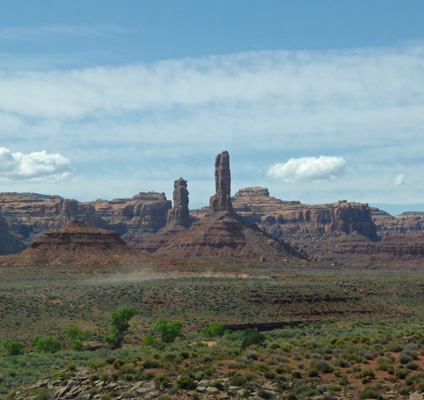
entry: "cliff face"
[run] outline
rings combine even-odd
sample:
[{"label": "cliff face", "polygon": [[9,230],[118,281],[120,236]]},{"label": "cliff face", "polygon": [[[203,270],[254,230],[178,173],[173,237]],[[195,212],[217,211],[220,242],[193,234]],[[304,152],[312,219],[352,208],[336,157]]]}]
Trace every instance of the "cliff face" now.
[{"label": "cliff face", "polygon": [[279,200],[270,196],[267,189],[259,188],[249,188],[238,191],[232,201],[234,210],[251,222],[255,223],[266,232],[276,237],[282,237],[293,241],[299,236],[311,234],[326,234],[338,232],[349,233],[357,232],[369,238],[376,238],[376,227],[371,217],[371,210],[367,204],[353,203],[342,201],[337,203],[317,205],[305,205],[298,202],[290,202]]},{"label": "cliff face", "polygon": [[68,222],[78,220],[102,228],[109,228],[109,224],[96,215],[95,209],[92,205],[80,203],[75,200],[61,198],[53,196],[49,197],[32,194],[4,193],[0,193],[0,206],[5,219],[5,224],[10,232],[19,237],[28,244],[45,232],[59,229],[65,226]]},{"label": "cliff face", "polygon": [[168,211],[171,207],[171,202],[166,200],[165,194],[153,193],[141,193],[129,199],[117,199],[110,201],[97,201],[86,203],[81,203],[75,200],[65,199],[55,196],[43,196],[34,194],[0,193],[0,207],[3,213],[6,228],[16,236],[29,244],[44,233],[57,230],[64,227],[69,221],[81,221],[99,228],[111,230],[117,232],[130,243],[139,243],[143,236],[156,232],[165,225]]},{"label": "cliff face", "polygon": [[424,267],[424,233],[410,234],[399,234],[388,237],[378,242],[374,242],[362,235],[355,233],[350,235],[342,234],[334,234],[327,237],[317,237],[303,242],[302,248],[310,254],[315,254],[321,261],[325,261],[329,263],[342,264],[346,266],[354,266],[374,268],[386,267],[403,268],[420,268]]},{"label": "cliff face", "polygon": [[116,232],[100,229],[77,221],[73,221],[68,223],[65,227],[56,231],[46,233],[32,243],[29,248],[18,254],[15,254],[1,260],[3,265],[78,265],[114,264],[131,263],[142,260],[144,257],[125,243]]},{"label": "cliff face", "polygon": [[412,212],[407,212],[397,216],[393,216],[377,208],[371,208],[372,219],[376,225],[378,237],[385,238],[393,235],[406,234],[416,234],[424,231],[424,213]]},{"label": "cliff face", "polygon": [[5,220],[0,213],[0,255],[4,255],[16,253],[25,249],[26,247],[23,242],[22,242],[9,232],[7,224]]},{"label": "cliff face", "polygon": [[147,192],[147,193],[142,192],[131,198],[116,199],[109,201],[102,201],[100,200],[89,203],[95,208],[96,213],[111,225],[112,229],[120,234],[125,241],[135,248],[139,248],[142,241],[158,231],[166,225],[168,211],[172,206],[171,201],[167,200],[164,193]]}]

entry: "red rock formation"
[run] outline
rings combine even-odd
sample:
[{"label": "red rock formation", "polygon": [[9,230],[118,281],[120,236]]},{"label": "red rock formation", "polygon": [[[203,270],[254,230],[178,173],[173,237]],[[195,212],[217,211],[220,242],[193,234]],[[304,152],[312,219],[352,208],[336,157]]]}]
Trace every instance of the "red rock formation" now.
[{"label": "red rock formation", "polygon": [[25,249],[26,247],[24,244],[9,232],[7,226],[5,219],[0,215],[0,255],[4,255],[16,253]]},{"label": "red rock formation", "polygon": [[70,221],[77,220],[104,229],[113,230],[123,236],[128,242],[136,244],[145,236],[156,232],[165,226],[167,213],[171,206],[171,202],[167,200],[164,194],[149,192],[151,193],[141,193],[130,199],[117,199],[110,201],[99,200],[87,203],[81,203],[75,200],[64,199],[57,196],[47,196],[34,194],[0,193],[0,207],[4,210],[7,229],[19,236],[28,244],[44,233],[62,228]]},{"label": "red rock formation", "polygon": [[362,235],[355,233],[349,235],[342,233],[312,238],[308,240],[304,240],[302,247],[306,252],[317,255],[321,261],[355,267],[382,268],[388,267],[395,268],[424,268],[424,233],[412,234],[399,234],[388,237],[378,242],[374,242]]},{"label": "red rock formation", "polygon": [[170,240],[161,246],[154,254],[158,255],[176,257],[230,257],[244,260],[265,261],[274,261],[284,263],[293,263],[304,264],[308,257],[289,245],[267,235],[256,226],[249,223],[234,212],[224,211],[210,213],[186,230],[177,234]]},{"label": "red rock formation", "polygon": [[215,163],[215,178],[216,194],[210,198],[210,208],[212,212],[230,211],[232,210],[231,197],[231,182],[230,167],[229,156],[228,152],[225,151],[220,154],[216,156]]},{"label": "red rock formation", "polygon": [[168,211],[167,225],[179,225],[185,227],[189,227],[189,193],[187,189],[187,183],[188,182],[181,178],[174,181],[174,185],[173,200],[174,204],[172,209]]},{"label": "red rock formation", "polygon": [[174,235],[162,243],[154,254],[176,257],[229,257],[250,260],[262,261],[297,262],[304,262],[307,257],[285,243],[275,239],[261,231],[256,225],[252,225],[232,210],[230,194],[231,184],[229,162],[229,156],[226,151],[216,157],[215,166],[216,195],[210,198],[210,212],[199,221],[187,229]]},{"label": "red rock formation", "polygon": [[75,200],[65,199],[55,196],[45,196],[34,194],[0,193],[0,205],[6,217],[6,224],[9,230],[15,234],[21,236],[26,243],[30,243],[45,232],[59,229],[65,226],[69,222],[75,220],[81,221],[102,228],[109,228],[109,224],[97,215],[95,209],[92,205],[80,203]]},{"label": "red rock formation", "polygon": [[377,208],[372,208],[371,211],[373,220],[377,228],[377,233],[379,237],[384,238],[394,235],[403,234],[412,234],[424,232],[424,213],[414,212],[406,212],[397,216],[393,216]]},{"label": "red rock formation", "polygon": [[71,221],[63,228],[54,232],[48,232],[32,243],[30,247],[22,252],[5,258],[1,260],[1,264],[8,265],[96,265],[133,263],[144,259],[142,255],[127,245],[116,232],[108,231],[91,226],[78,221]]},{"label": "red rock formation", "polygon": [[114,231],[120,233],[124,240],[137,249],[142,241],[158,231],[166,225],[168,211],[171,207],[171,201],[167,200],[164,193],[147,192],[147,193],[142,192],[132,198],[116,199],[109,201],[99,200],[89,203],[93,205],[98,215],[100,216],[112,226]]},{"label": "red rock formation", "polygon": [[298,202],[283,201],[270,196],[267,189],[259,188],[246,188],[238,191],[233,199],[233,207],[235,211],[273,236],[280,237],[293,242],[305,234],[318,234],[343,232],[348,234],[357,232],[370,238],[376,238],[376,228],[371,218],[371,209],[365,204],[342,201],[330,204],[314,205],[305,205]]},{"label": "red rock formation", "polygon": [[146,236],[135,246],[140,250],[150,253],[154,252],[170,240],[172,240],[177,233],[185,230],[189,224],[189,210],[188,206],[189,200],[188,196],[187,183],[188,182],[181,178],[174,182],[174,191],[173,193],[174,207],[168,211],[168,217],[166,226],[161,229],[155,234],[148,236]]}]

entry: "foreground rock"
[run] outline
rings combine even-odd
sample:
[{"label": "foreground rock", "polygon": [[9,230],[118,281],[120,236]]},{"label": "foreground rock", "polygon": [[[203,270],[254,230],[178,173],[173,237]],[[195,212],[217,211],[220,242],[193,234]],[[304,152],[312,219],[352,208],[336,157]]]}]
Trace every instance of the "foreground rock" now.
[{"label": "foreground rock", "polygon": [[40,238],[33,242],[29,248],[18,254],[7,257],[1,263],[4,265],[104,265],[109,264],[132,263],[143,258],[141,254],[127,245],[116,232],[109,231],[100,229],[77,221],[73,221],[63,228],[57,231],[47,233]]}]

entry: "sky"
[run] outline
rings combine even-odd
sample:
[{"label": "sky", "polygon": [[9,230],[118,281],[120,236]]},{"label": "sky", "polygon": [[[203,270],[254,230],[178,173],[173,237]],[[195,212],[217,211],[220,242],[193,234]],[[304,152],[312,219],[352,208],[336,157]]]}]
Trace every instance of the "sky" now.
[{"label": "sky", "polygon": [[256,0],[128,0],[124,1],[0,0],[0,191],[52,194],[84,201],[130,197],[140,192],[163,191],[172,200],[173,180],[182,177],[188,181],[191,208],[206,206],[214,192],[214,158],[225,149],[230,152],[233,194],[243,187],[267,187],[272,196],[285,200],[298,200],[306,204],[332,203],[341,200],[368,203],[396,215],[404,211],[424,211],[424,2],[420,0]]}]

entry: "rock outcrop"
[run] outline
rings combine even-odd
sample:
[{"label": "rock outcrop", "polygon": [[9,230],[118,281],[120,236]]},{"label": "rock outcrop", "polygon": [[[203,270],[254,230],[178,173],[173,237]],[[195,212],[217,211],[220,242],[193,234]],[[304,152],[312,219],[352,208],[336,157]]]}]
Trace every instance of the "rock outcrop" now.
[{"label": "rock outcrop", "polygon": [[368,204],[340,201],[336,203],[316,205],[307,205],[296,202],[283,201],[270,196],[267,189],[259,188],[249,188],[238,191],[233,199],[233,207],[235,211],[268,233],[276,237],[281,237],[287,240],[294,241],[308,233],[314,235],[344,232],[348,234],[357,232],[371,239],[376,239],[376,227],[371,217],[371,210]]},{"label": "rock outcrop", "polygon": [[181,178],[174,181],[173,201],[174,203],[172,209],[168,211],[167,225],[178,225],[184,227],[189,227],[189,193],[187,189],[187,181]]},{"label": "rock outcrop", "polygon": [[397,216],[393,216],[377,208],[372,208],[371,210],[372,218],[377,228],[377,235],[383,239],[390,236],[402,234],[414,234],[424,232],[424,213],[416,212],[406,212]]},{"label": "rock outcrop", "polygon": [[171,208],[171,203],[163,193],[148,192],[150,193],[140,193],[132,198],[120,199],[115,199],[111,201],[98,200],[91,202],[83,203],[69,199],[64,199],[58,196],[48,196],[29,193],[22,194],[16,193],[0,193],[0,206],[4,213],[6,229],[18,238],[28,245],[46,232],[54,231],[64,227],[69,221],[80,221],[103,229],[112,230],[118,233],[128,242],[133,245],[137,245],[144,237],[156,232],[165,226],[169,209]]},{"label": "rock outcrop", "polygon": [[125,241],[133,247],[138,248],[142,241],[158,231],[166,225],[168,213],[172,206],[171,201],[168,201],[164,193],[149,192],[142,192],[130,198],[115,199],[110,201],[98,200],[90,203],[95,209],[97,214],[110,224],[112,229],[120,234]]},{"label": "rock outcrop", "polygon": [[71,221],[77,220],[104,229],[109,229],[110,225],[104,220],[96,214],[95,208],[89,204],[80,203],[76,200],[66,199],[56,196],[46,196],[34,194],[4,193],[0,193],[0,205],[5,217],[5,223],[8,229],[15,235],[20,238],[27,244],[29,244],[45,232],[57,230],[64,227]]},{"label": "rock outcrop", "polygon": [[158,255],[176,257],[225,257],[256,261],[272,261],[284,263],[291,263],[304,264],[308,257],[304,254],[283,241],[279,241],[263,232],[255,225],[250,224],[243,218],[234,212],[223,211],[210,213],[186,230],[181,232],[165,243],[153,254]]},{"label": "rock outcrop", "polygon": [[210,212],[232,211],[231,194],[231,180],[230,167],[229,154],[226,150],[220,154],[216,156],[215,163],[215,180],[216,194],[210,198]]},{"label": "rock outcrop", "polygon": [[21,251],[25,249],[26,245],[9,232],[5,219],[4,219],[0,213],[0,255],[4,255],[16,253]]},{"label": "rock outcrop", "polygon": [[230,197],[231,183],[228,151],[216,156],[215,165],[215,179],[216,195],[211,197],[209,212],[201,220],[182,232],[176,234],[162,244],[154,254],[163,256],[182,257],[228,257],[248,260],[263,261],[296,262],[304,262],[308,257],[286,243],[279,241],[263,232],[255,225],[251,224],[233,210]]},{"label": "rock outcrop", "polygon": [[127,245],[116,232],[100,229],[79,221],[73,221],[68,223],[65,227],[57,231],[47,233],[35,241],[25,250],[18,254],[12,255],[1,260],[1,265],[91,265],[124,264],[132,263],[142,260],[144,256]]},{"label": "rock outcrop", "polygon": [[381,268],[385,267],[398,268],[424,268],[424,233],[410,234],[400,234],[387,237],[381,241],[375,242],[364,236],[356,233],[349,235],[342,233],[320,237],[316,237],[304,242],[303,249],[310,254],[317,254],[321,261],[353,267]]},{"label": "rock outcrop", "polygon": [[188,206],[189,202],[189,193],[187,189],[187,183],[188,182],[181,178],[174,182],[174,190],[173,195],[174,205],[172,209],[168,210],[167,224],[155,234],[151,234],[150,236],[146,236],[135,246],[139,249],[148,253],[153,253],[170,240],[178,233],[185,230],[189,225],[189,210]]}]

